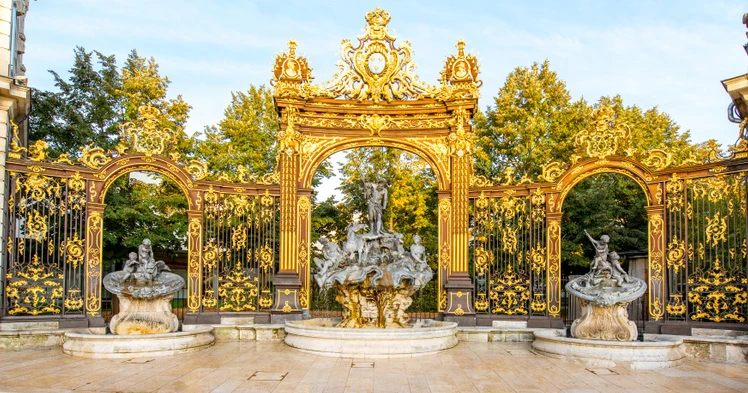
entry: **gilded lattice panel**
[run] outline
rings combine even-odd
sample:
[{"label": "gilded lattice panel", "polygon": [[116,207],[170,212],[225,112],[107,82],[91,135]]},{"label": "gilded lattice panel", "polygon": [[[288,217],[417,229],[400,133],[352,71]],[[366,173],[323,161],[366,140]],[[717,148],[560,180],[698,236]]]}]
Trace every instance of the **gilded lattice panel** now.
[{"label": "gilded lattice panel", "polygon": [[482,195],[472,200],[472,216],[474,240],[471,250],[472,258],[472,273],[475,279],[475,312],[503,315],[546,315],[545,216],[545,196],[539,189],[529,195],[516,197],[513,192],[506,192],[502,197],[489,197]]},{"label": "gilded lattice panel", "polygon": [[210,189],[203,195],[204,205],[202,237],[203,256],[202,267],[202,285],[203,291],[200,306],[202,311],[209,312],[215,311],[232,312],[267,310],[273,305],[272,282],[278,263],[278,222],[279,198],[267,192],[257,195],[242,195],[221,193]]},{"label": "gilded lattice panel", "polygon": [[7,223],[8,227],[4,250],[7,267],[5,274],[5,298],[7,315],[19,316],[28,315],[33,316],[49,314],[56,315],[81,315],[84,311],[84,251],[86,211],[86,183],[77,172],[69,178],[42,175],[37,173],[25,174],[7,171],[9,183]]}]

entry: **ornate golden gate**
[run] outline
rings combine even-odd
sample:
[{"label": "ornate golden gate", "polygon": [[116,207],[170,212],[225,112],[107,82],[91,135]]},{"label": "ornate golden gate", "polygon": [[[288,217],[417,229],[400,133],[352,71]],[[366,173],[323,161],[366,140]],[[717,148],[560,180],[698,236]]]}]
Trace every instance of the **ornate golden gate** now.
[{"label": "ornate golden gate", "polygon": [[713,151],[706,164],[675,167],[671,155],[661,150],[635,151],[627,124],[617,123],[612,109],[604,106],[594,112],[591,126],[574,137],[576,153],[570,163],[550,162],[545,165],[538,179],[523,179],[517,184],[494,185],[495,180],[478,177],[471,178],[470,195],[474,220],[472,252],[476,290],[475,309],[487,319],[522,317],[531,326],[561,327],[561,222],[564,200],[572,188],[585,178],[602,173],[617,173],[633,179],[643,190],[647,200],[648,230],[648,265],[647,332],[690,334],[690,327],[729,322],[733,328],[745,329],[748,309],[748,257],[746,253],[747,203],[746,197],[748,162],[745,151],[748,143],[743,137],[745,122],[741,125],[741,138],[729,157],[723,158]]},{"label": "ornate golden gate", "polygon": [[276,282],[276,310],[287,310],[295,314],[308,306],[310,290],[310,190],[313,174],[321,162],[335,152],[353,147],[374,146],[394,147],[417,154],[430,164],[436,175],[439,193],[439,276],[440,310],[457,316],[472,312],[472,284],[468,274],[468,193],[471,168],[472,135],[470,121],[475,110],[481,84],[476,57],[465,53],[463,41],[457,42],[458,54],[449,56],[442,71],[439,86],[428,86],[415,75],[410,45],[407,41],[398,46],[386,27],[391,17],[385,10],[376,9],[366,14],[366,30],[355,45],[348,40],[342,42],[338,71],[325,86],[312,85],[311,69],[305,57],[297,56],[295,40],[289,41],[289,51],[276,57],[272,83],[277,107],[281,116],[281,130],[278,135],[280,155],[281,232],[280,269]]},{"label": "ornate golden gate", "polygon": [[220,182],[209,180],[208,164],[183,157],[166,147],[176,145],[170,139],[171,132],[158,128],[158,110],[150,106],[140,107],[139,122],[125,124],[122,142],[114,152],[91,146],[82,147],[78,157],[64,155],[50,159],[46,142],[38,141],[27,149],[22,147],[15,128],[10,143],[6,172],[8,201],[6,221],[2,320],[57,319],[60,326],[103,326],[102,309],[102,262],[105,198],[108,189],[119,176],[135,171],[157,172],[172,180],[184,193],[188,203],[188,221],[187,312],[184,323],[217,322],[219,312],[242,312],[269,311],[273,303],[272,284],[275,268],[279,190],[277,172],[249,182],[243,174],[232,180],[222,174]]},{"label": "ornate golden gate", "polygon": [[240,171],[233,177],[210,174],[208,163],[196,162],[167,149],[169,133],[157,128],[152,107],[142,107],[140,121],[126,126],[124,142],[115,153],[91,146],[81,148],[80,156],[49,158],[43,141],[24,149],[16,134],[9,142],[5,246],[1,319],[53,316],[69,326],[102,326],[101,309],[102,239],[105,192],[117,177],[133,171],[154,171],[169,177],[183,190],[188,201],[188,313],[184,323],[217,323],[221,313],[249,312],[263,320],[296,318],[310,303],[311,178],[321,162],[336,151],[363,146],[388,146],[416,153],[431,165],[438,181],[439,309],[447,317],[470,325],[494,318],[520,317],[533,326],[561,326],[561,217],[566,196],[579,181],[601,172],[617,173],[630,177],[645,190],[649,222],[648,313],[650,332],[685,332],[682,328],[701,324],[745,328],[748,311],[747,200],[748,144],[742,123],[741,138],[728,159],[712,155],[707,163],[676,168],[665,151],[636,152],[625,124],[617,124],[609,107],[596,110],[591,128],[576,136],[576,154],[571,162],[548,162],[537,179],[522,179],[519,184],[472,176],[473,133],[469,122],[476,110],[481,83],[476,56],[465,53],[463,41],[457,42],[457,54],[448,56],[437,87],[424,84],[415,73],[408,42],[397,45],[387,28],[391,15],[377,8],[366,15],[367,28],[356,44],[344,40],[337,72],[325,86],[314,85],[308,60],[296,54],[296,44],[292,39],[287,52],[276,57],[272,81],[280,117],[278,172],[257,178]]}]

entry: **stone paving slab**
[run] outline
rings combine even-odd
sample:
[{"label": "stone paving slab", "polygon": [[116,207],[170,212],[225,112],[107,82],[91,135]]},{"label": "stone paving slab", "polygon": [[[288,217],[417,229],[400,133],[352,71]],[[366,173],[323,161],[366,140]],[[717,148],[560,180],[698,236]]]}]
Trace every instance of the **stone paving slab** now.
[{"label": "stone paving slab", "polygon": [[618,393],[657,392],[748,392],[748,364],[722,364],[690,360],[676,368],[661,370],[595,369],[533,353],[529,343],[495,343],[462,342],[455,348],[435,355],[405,359],[352,359],[321,357],[297,351],[280,342],[225,342],[202,351],[169,357],[132,360],[127,359],[105,360],[75,358],[62,354],[60,347],[29,350],[0,350],[0,392],[217,392],[320,393],[432,393],[449,392],[466,393],[537,392],[590,393],[595,392]]}]

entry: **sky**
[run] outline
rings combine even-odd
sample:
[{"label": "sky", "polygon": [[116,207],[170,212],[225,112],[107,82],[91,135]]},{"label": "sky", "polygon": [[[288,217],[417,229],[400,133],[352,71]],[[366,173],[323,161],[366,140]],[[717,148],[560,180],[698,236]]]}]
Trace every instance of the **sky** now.
[{"label": "sky", "polygon": [[[155,57],[162,75],[170,78],[170,96],[181,94],[193,108],[185,130],[190,134],[220,121],[232,91],[246,90],[251,85],[268,85],[275,54],[286,51],[289,38],[298,41],[297,53],[308,58],[318,84],[332,78],[342,39],[356,40],[365,25],[364,14],[377,6],[391,13],[390,30],[398,39],[410,41],[421,80],[435,85],[446,56],[456,51],[454,45],[460,37],[468,43],[466,49],[479,55],[482,81],[480,108],[486,109],[512,69],[548,59],[552,68],[565,83],[573,98],[595,102],[602,96],[621,95],[625,104],[658,109],[669,114],[685,130],[690,130],[694,143],[714,138],[724,145],[736,142],[738,127],[726,119],[729,97],[719,81],[748,73],[748,58],[742,46],[746,41],[746,27],[740,23],[748,5],[740,1],[532,1],[287,1],[282,2],[225,0],[40,0],[32,2],[25,23],[26,51],[24,59],[30,86],[45,90],[55,90],[50,70],[64,74],[72,65],[75,46],[115,55],[121,63],[133,48],[142,56]],[[332,195],[337,182],[334,178],[322,184],[319,199]]]}]

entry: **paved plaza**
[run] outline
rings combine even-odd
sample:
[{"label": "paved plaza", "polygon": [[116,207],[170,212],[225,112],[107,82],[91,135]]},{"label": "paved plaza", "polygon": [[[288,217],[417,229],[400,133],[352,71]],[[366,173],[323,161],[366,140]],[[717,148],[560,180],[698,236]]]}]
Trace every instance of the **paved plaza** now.
[{"label": "paved plaza", "polygon": [[320,393],[349,392],[585,392],[627,393],[644,392],[748,392],[748,365],[688,361],[677,368],[654,371],[633,371],[621,369],[595,369],[534,354],[527,343],[476,343],[462,342],[455,348],[436,355],[406,359],[340,359],[305,354],[288,347],[284,343],[230,342],[217,344],[207,350],[171,357],[113,360],[87,360],[64,355],[59,348],[49,348],[0,352],[0,391],[5,392],[197,392],[316,392]]}]

